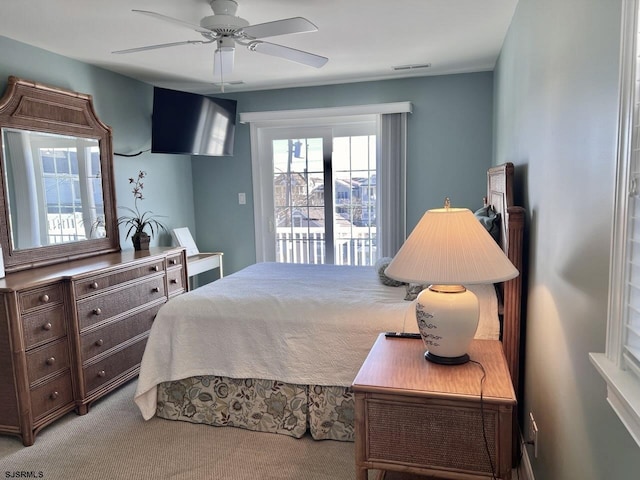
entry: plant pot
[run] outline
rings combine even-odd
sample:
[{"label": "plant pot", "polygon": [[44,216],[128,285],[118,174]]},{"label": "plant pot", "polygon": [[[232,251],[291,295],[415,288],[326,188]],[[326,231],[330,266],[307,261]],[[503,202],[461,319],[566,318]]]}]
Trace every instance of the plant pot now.
[{"label": "plant pot", "polygon": [[132,239],[133,245],[135,250],[149,250],[150,236],[144,232],[133,234]]}]

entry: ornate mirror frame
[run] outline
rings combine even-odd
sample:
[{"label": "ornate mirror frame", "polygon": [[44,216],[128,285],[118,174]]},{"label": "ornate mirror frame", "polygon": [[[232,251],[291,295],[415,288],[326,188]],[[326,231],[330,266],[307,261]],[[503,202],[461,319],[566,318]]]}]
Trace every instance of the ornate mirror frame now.
[{"label": "ornate mirror frame", "polygon": [[6,170],[7,166],[2,147],[0,149],[0,243],[3,253],[5,268],[7,272],[17,271],[120,250],[114,187],[112,140],[112,130],[98,119],[93,108],[92,96],[42,84],[35,82],[10,76],[4,96],[0,100],[0,134],[5,128],[95,139],[98,140],[105,216],[104,228],[107,233],[104,237],[17,250],[13,248],[8,197]]}]

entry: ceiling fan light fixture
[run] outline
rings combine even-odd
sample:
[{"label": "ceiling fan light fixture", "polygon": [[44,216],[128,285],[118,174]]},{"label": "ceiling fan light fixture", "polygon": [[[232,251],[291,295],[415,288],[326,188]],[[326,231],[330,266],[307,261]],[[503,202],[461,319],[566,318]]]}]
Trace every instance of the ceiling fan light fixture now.
[{"label": "ceiling fan light fixture", "polygon": [[214,53],[214,67],[213,65],[214,76],[216,80],[223,81],[224,77],[232,73],[234,65],[234,48],[227,46],[219,46]]}]

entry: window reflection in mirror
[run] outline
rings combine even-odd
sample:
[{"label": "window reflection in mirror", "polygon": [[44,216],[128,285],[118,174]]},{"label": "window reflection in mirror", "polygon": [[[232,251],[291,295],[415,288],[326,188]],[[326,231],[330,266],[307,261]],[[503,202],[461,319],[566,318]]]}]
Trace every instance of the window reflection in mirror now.
[{"label": "window reflection in mirror", "polygon": [[20,250],[105,237],[104,209],[99,144],[98,140],[94,139],[7,128],[2,128],[2,140],[11,240],[13,249]]}]

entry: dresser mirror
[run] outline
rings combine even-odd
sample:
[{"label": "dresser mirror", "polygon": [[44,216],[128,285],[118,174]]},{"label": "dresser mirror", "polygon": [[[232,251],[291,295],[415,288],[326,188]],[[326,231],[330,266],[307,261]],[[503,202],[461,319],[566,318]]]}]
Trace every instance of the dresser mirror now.
[{"label": "dresser mirror", "polygon": [[90,96],[10,76],[6,91],[0,102],[0,163],[1,171],[0,207],[2,211],[0,222],[0,239],[6,271],[10,272],[120,250],[113,180],[112,141],[111,129],[100,121],[95,114]]}]

